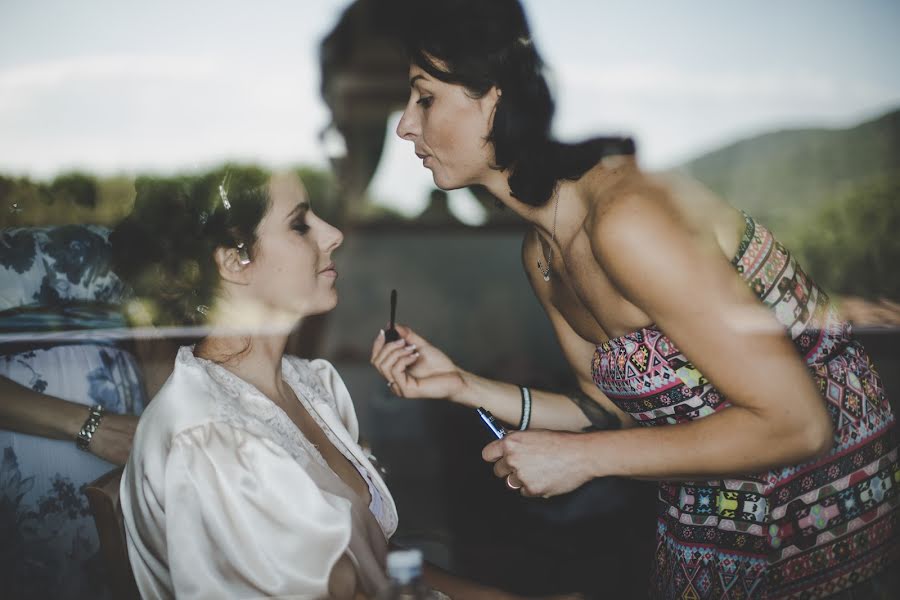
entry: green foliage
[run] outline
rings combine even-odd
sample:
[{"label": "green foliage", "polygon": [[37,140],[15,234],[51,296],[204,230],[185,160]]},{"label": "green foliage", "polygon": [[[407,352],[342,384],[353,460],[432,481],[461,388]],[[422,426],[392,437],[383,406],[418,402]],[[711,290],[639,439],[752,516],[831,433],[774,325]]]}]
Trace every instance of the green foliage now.
[{"label": "green foliage", "polygon": [[808,225],[805,234],[801,235],[797,252],[803,259],[807,271],[825,288],[843,294],[873,298],[884,297],[900,301],[900,278],[897,267],[900,261],[900,176],[879,179],[861,187],[826,205]]},{"label": "green foliage", "polygon": [[93,177],[82,173],[74,172],[57,176],[50,185],[50,191],[54,201],[60,201],[94,209],[97,203],[98,195],[97,185]]},{"label": "green foliage", "polygon": [[803,224],[809,217],[836,196],[852,192],[859,184],[896,175],[900,166],[900,110],[895,110],[878,118],[847,129],[803,129],[778,131],[743,140],[710,153],[686,164],[682,168],[729,202],[758,218],[779,234]]},{"label": "green foliage", "polygon": [[[13,177],[0,175],[0,227],[57,225],[89,223],[113,226],[132,211],[135,197],[135,181],[145,176],[122,176],[96,177],[82,173],[67,173],[57,177],[50,182],[33,181],[27,177]],[[316,211],[328,220],[338,221],[338,206],[336,202],[337,186],[333,175],[327,171],[307,166],[296,168],[307,189]],[[227,164],[201,172],[191,172],[183,177],[220,182],[228,171],[239,172],[254,179],[265,179],[267,170],[254,165]]]},{"label": "green foliage", "polygon": [[47,207],[53,203],[53,197],[47,184],[33,182],[26,177],[14,178],[0,176],[0,225],[7,226],[22,224],[29,213],[42,212],[46,211]]},{"label": "green foliage", "polygon": [[878,118],[847,129],[812,129],[779,131],[740,141],[687,163],[682,168],[733,205],[745,210],[766,225],[785,245],[799,256],[806,271],[825,289],[843,294],[900,299],[900,279],[895,266],[900,260],[899,229],[900,217],[900,110],[895,110]]},{"label": "green foliage", "polygon": [[14,190],[15,184],[13,180],[7,177],[0,175],[0,201],[4,201],[11,195]]}]

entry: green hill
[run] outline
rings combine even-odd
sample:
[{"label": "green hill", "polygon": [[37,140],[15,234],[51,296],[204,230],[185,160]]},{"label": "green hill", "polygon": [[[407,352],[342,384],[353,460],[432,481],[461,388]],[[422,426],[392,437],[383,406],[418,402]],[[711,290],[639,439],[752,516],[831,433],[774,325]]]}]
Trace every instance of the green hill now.
[{"label": "green hill", "polygon": [[730,202],[779,229],[791,229],[798,216],[816,213],[828,202],[871,182],[896,176],[900,170],[900,108],[878,118],[847,129],[801,129],[776,131],[740,141],[690,161],[681,168]]}]

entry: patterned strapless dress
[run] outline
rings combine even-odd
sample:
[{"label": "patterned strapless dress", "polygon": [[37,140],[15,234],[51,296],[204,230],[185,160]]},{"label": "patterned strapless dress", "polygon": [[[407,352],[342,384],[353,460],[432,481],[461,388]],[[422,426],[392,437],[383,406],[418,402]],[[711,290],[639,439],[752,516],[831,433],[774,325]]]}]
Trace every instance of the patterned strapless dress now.
[{"label": "patterned strapless dress", "polygon": [[[745,234],[732,264],[765,305],[771,308],[788,332],[818,386],[834,424],[834,447],[824,458],[737,479],[660,483],[656,550],[652,569],[651,596],[665,599],[750,598],[820,598],[839,592],[882,571],[898,556],[900,471],[895,420],[880,378],[865,351],[827,297],[799,267],[795,258],[762,226],[747,215]],[[729,407],[729,401],[702,375],[663,332],[653,325],[611,340],[597,348],[592,363],[593,380],[608,397],[643,426],[666,426],[700,419]]]}]

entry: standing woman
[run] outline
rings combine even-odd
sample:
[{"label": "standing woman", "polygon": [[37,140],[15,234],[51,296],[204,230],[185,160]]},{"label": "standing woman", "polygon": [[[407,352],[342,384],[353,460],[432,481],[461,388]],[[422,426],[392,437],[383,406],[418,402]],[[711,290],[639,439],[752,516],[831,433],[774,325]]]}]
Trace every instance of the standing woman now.
[{"label": "standing woman", "polygon": [[659,598],[823,597],[850,589],[864,598],[890,594],[883,572],[897,555],[899,469],[895,418],[870,359],[828,299],[763,225],[710,195],[689,188],[673,190],[640,171],[629,139],[598,138],[566,145],[549,137],[554,104],[522,9],[516,0],[442,2],[410,27],[410,98],[397,129],[444,190],[482,184],[503,204],[533,225],[522,242],[522,264],[579,382],[583,397],[573,398],[486,379],[467,372],[410,329],[400,328],[403,340],[386,344],[381,333],[374,342],[372,361],[399,396],[443,398],[468,406],[481,405],[521,430],[487,446],[482,454],[509,488],[530,496],[552,496],[570,491],[593,478],[613,475],[659,480],[659,511],[651,593]]}]

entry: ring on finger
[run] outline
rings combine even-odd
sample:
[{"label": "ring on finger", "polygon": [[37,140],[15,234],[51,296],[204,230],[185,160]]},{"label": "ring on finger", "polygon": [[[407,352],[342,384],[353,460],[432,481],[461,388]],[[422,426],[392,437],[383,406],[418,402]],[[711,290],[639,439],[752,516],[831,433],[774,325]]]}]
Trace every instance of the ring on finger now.
[{"label": "ring on finger", "polygon": [[392,380],[387,382],[387,387],[391,389],[392,389],[396,382]]},{"label": "ring on finger", "polygon": [[517,485],[513,485],[511,478],[513,474],[514,473],[511,473],[507,475],[505,479],[507,487],[512,490],[518,490],[522,488],[522,484],[520,483]]}]

